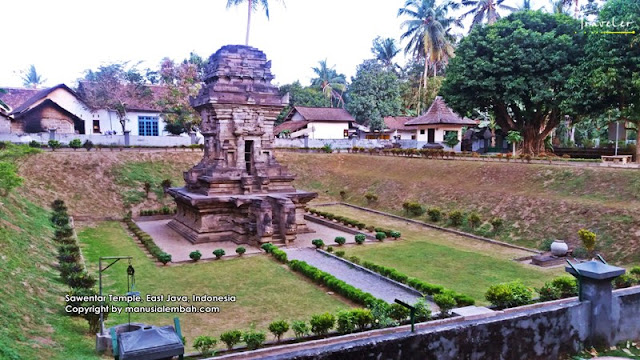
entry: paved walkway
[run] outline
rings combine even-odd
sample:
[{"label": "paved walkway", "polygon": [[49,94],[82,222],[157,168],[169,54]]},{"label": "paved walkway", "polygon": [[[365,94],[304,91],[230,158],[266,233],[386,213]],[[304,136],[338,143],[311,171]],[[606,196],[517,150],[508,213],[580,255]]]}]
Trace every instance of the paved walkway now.
[{"label": "paved walkway", "polygon": [[[352,267],[344,262],[308,248],[283,248],[290,260],[294,259],[304,261],[313,266],[321,270],[329,273],[339,279],[363,291],[371,293],[375,297],[381,299],[389,303],[393,303],[396,298],[410,304],[414,304],[420,297],[404,288],[387,281],[383,280],[376,276],[367,272]],[[437,306],[432,303],[428,303],[432,311],[437,311]]]}]

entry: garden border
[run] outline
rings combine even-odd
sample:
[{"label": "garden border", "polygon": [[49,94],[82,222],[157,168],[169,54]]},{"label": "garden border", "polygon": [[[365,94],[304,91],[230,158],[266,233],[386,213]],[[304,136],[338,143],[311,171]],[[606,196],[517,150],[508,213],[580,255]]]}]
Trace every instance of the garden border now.
[{"label": "garden border", "polygon": [[360,230],[355,230],[345,225],[328,220],[323,219],[317,216],[309,214],[304,215],[305,220],[308,220],[322,225],[354,235],[360,234],[364,234],[368,240],[376,241],[375,237],[369,234],[368,235],[368,231]]},{"label": "garden border", "polygon": [[392,218],[398,220],[406,221],[414,224],[423,226],[438,230],[455,234],[497,245],[525,251],[538,255],[543,253],[541,251],[535,250],[520,246],[496,240],[491,239],[473,234],[428,223],[380,211],[343,202],[334,202],[330,203],[314,204],[315,207],[338,205],[342,205],[364,211]]}]

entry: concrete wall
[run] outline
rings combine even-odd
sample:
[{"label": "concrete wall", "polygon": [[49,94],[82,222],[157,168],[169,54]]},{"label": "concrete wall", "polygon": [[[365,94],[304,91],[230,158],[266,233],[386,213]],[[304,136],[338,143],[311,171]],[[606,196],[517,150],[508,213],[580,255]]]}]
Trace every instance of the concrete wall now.
[{"label": "concrete wall", "polygon": [[[445,150],[452,151],[461,151],[460,143],[453,148],[454,149],[450,148],[443,143],[444,141],[445,132],[452,131],[456,131],[460,142],[462,141],[462,135],[461,126],[449,125],[441,125],[437,126],[419,126],[418,130],[416,130],[416,137],[417,141],[422,142],[428,142],[428,129],[435,129],[434,138],[434,143],[442,144],[445,148]],[[421,130],[424,130],[424,134],[421,134]]]},{"label": "concrete wall", "polygon": [[632,288],[618,290],[614,291],[613,296],[612,308],[613,316],[613,321],[618,324],[617,328],[618,330],[614,335],[614,342],[616,343],[621,341],[633,339],[634,340],[640,339],[640,285]]},{"label": "concrete wall", "polygon": [[348,130],[349,126],[349,122],[319,122],[315,121],[308,124],[306,128],[310,130],[309,137],[311,139],[329,139],[344,140],[344,130]]},{"label": "concrete wall", "polygon": [[[190,137],[185,135],[177,136],[142,136],[130,135],[130,146],[159,146],[157,147],[190,145],[191,141]],[[56,133],[56,139],[64,144],[68,144],[72,140],[77,138],[83,142],[88,139],[92,141],[94,145],[125,145],[124,135],[102,135],[92,134],[88,135],[68,134],[62,134]],[[50,137],[49,133],[17,134],[0,134],[0,141],[9,141],[15,143],[28,143],[33,140],[45,144],[49,141]]]},{"label": "concrete wall", "polygon": [[[347,149],[355,146],[369,148],[380,148],[393,143],[389,140],[378,140],[356,139],[313,139],[309,138],[306,142],[307,143],[306,147],[322,147],[326,144],[330,144],[333,149]],[[291,139],[283,138],[275,138],[273,147],[286,147],[301,148],[305,147],[305,138],[299,138]]]}]

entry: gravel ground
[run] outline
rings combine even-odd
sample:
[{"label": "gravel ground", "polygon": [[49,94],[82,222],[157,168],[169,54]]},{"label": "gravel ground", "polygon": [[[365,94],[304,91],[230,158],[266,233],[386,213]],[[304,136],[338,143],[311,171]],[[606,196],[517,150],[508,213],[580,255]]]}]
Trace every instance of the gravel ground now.
[{"label": "gravel ground", "polygon": [[[282,248],[287,253],[289,260],[294,259],[304,261],[313,266],[323,271],[327,272],[353,286],[371,294],[377,298],[393,303],[395,299],[399,299],[409,304],[413,304],[420,298],[403,288],[381,279],[374,275],[351,267],[342,261],[329,257],[309,248],[291,249]],[[434,303],[428,302],[432,311],[438,310]]]}]

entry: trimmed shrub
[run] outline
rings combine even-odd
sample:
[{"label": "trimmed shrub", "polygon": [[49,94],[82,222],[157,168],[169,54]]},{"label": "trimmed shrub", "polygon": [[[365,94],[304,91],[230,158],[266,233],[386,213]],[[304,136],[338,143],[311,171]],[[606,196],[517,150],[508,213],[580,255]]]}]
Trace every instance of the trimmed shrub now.
[{"label": "trimmed shrub", "polygon": [[339,333],[344,334],[350,333],[355,331],[355,325],[352,312],[349,310],[340,310],[336,315],[336,328]]},{"label": "trimmed shrub", "polygon": [[271,253],[271,252],[274,247],[274,245],[270,243],[266,243],[262,245],[261,244],[261,249],[262,249],[267,253]]},{"label": "trimmed shrub", "polygon": [[351,310],[352,318],[353,318],[353,322],[357,329],[364,330],[368,327],[372,325],[374,319],[372,313],[370,309],[357,308]]},{"label": "trimmed shrub", "polygon": [[80,148],[82,147],[82,143],[81,140],[76,138],[77,139],[72,139],[69,143],[69,147],[75,150]]},{"label": "trimmed shrub", "polygon": [[82,272],[69,274],[66,279],[67,284],[72,288],[76,288],[91,289],[96,283],[96,279],[85,271],[80,271]]},{"label": "trimmed shrub", "polygon": [[72,237],[74,232],[70,225],[68,224],[63,226],[62,226],[55,229],[54,236],[58,239]]},{"label": "trimmed shrub", "polygon": [[437,294],[432,297],[436,305],[440,308],[441,314],[449,316],[451,310],[456,306],[456,301],[452,294],[448,292],[442,292],[444,293]]},{"label": "trimmed shrub", "polygon": [[334,250],[335,249],[331,246],[328,246],[326,250],[327,252],[332,253]]},{"label": "trimmed shrub", "polygon": [[370,232],[373,232],[375,229],[376,228],[372,225],[368,225],[370,226],[366,226],[365,229]]},{"label": "trimmed shrub", "polygon": [[64,201],[60,199],[57,199],[52,202],[51,206],[53,210],[53,211],[60,212],[66,212],[67,210],[67,208]]},{"label": "trimmed shrub", "polygon": [[260,347],[264,343],[266,339],[266,335],[264,332],[258,331],[254,329],[249,330],[244,332],[242,336],[242,341],[246,343],[248,350],[254,350]]},{"label": "trimmed shrub", "polygon": [[378,241],[385,241],[383,240],[387,237],[385,233],[383,232],[377,232],[375,236]]},{"label": "trimmed shrub", "polygon": [[246,248],[245,248],[241,246],[240,246],[236,248],[235,252],[240,256],[241,256],[246,252]]},{"label": "trimmed shrub", "polygon": [[415,309],[415,320],[419,322],[428,321],[431,317],[431,311],[425,299],[426,298],[421,298],[413,305]]},{"label": "trimmed shrub", "polygon": [[228,350],[230,350],[237,344],[242,340],[242,332],[238,330],[231,330],[226,332],[225,332],[220,335],[220,340],[226,345]]},{"label": "trimmed shrub", "polygon": [[397,239],[401,237],[401,233],[397,231],[391,231],[390,235],[392,238],[397,240]]},{"label": "trimmed shrub", "polygon": [[198,261],[202,256],[201,252],[198,250],[194,250],[196,251],[192,251],[189,255],[190,258],[195,261]]},{"label": "trimmed shrub", "polygon": [[589,257],[589,252],[583,247],[578,247],[571,251],[572,256],[576,258],[585,259]]},{"label": "trimmed shrub", "polygon": [[219,259],[226,254],[224,249],[216,249],[212,252],[214,256],[215,254],[216,259]]},{"label": "trimmed shrub", "polygon": [[354,238],[356,243],[359,245],[363,244],[364,243],[366,239],[366,235],[364,234],[358,233],[360,234],[356,234]]},{"label": "trimmed shrub", "polygon": [[389,313],[388,313],[390,318],[399,322],[405,321],[408,317],[409,317],[410,313],[409,309],[399,304],[395,303],[394,303],[389,306]]},{"label": "trimmed shrub", "polygon": [[408,216],[414,216],[414,217],[423,215],[425,212],[425,210],[423,206],[416,202],[406,202],[402,205],[405,212]]},{"label": "trimmed shrub", "polygon": [[427,215],[428,213],[429,219],[433,222],[437,222],[441,220],[442,216],[442,212],[440,208],[436,207],[432,207],[427,210]]},{"label": "trimmed shrub", "polygon": [[31,140],[33,141],[29,142],[29,147],[34,148],[41,148],[41,144],[37,141],[35,140]]},{"label": "trimmed shrub", "polygon": [[299,339],[309,334],[310,332],[310,328],[308,324],[304,321],[296,320],[298,321],[292,321],[291,328],[296,338]]},{"label": "trimmed shrub", "polygon": [[279,342],[281,338],[281,336],[289,330],[289,324],[287,321],[283,320],[277,320],[270,323],[268,328],[271,333],[276,337],[277,342]]},{"label": "trimmed shrub", "polygon": [[584,247],[588,252],[592,253],[595,248],[596,240],[596,235],[595,233],[583,228],[578,231],[578,235]]},{"label": "trimmed shrub", "polygon": [[288,261],[287,254],[283,251],[280,249],[274,246],[271,252],[273,257],[278,261],[282,263],[286,263]]},{"label": "trimmed shrub", "polygon": [[335,255],[339,257],[344,257],[345,253],[345,251],[339,250],[341,251],[336,251]]},{"label": "trimmed shrub", "polygon": [[319,335],[325,335],[334,327],[336,319],[333,314],[327,313],[322,314],[312,315],[310,322],[311,330],[314,334]]},{"label": "trimmed shrub", "polygon": [[70,218],[66,212],[54,212],[50,218],[51,221],[54,226],[58,227],[62,227],[69,226],[70,222]]},{"label": "trimmed shrub", "polygon": [[171,262],[172,258],[172,255],[167,253],[163,253],[165,252],[161,253],[157,256],[156,256],[159,261],[164,265],[165,265],[170,262]]},{"label": "trimmed shrub", "polygon": [[54,151],[62,146],[62,145],[59,141],[55,140],[49,140],[48,142],[48,146]]},{"label": "trimmed shrub", "polygon": [[561,276],[556,278],[551,281],[551,285],[557,289],[560,293],[560,298],[565,298],[579,295],[578,294],[578,286],[576,278],[569,276]]},{"label": "trimmed shrub", "polygon": [[206,356],[211,355],[213,351],[212,351],[216,344],[217,344],[217,340],[212,337],[202,335],[195,338],[193,345],[193,347],[199,351]]},{"label": "trimmed shrub", "polygon": [[369,192],[365,194],[365,199],[366,199],[368,204],[370,204],[374,203],[378,201],[378,196],[375,194]]},{"label": "trimmed shrub", "polygon": [[559,289],[554,286],[550,283],[547,282],[539,289],[538,290],[540,301],[549,301],[556,300],[561,298],[561,293]]},{"label": "trimmed shrub", "polygon": [[351,256],[347,259],[351,262],[355,264],[356,264],[360,265],[361,261],[359,260],[361,259],[356,256]]},{"label": "trimmed shrub", "polygon": [[477,213],[474,212],[469,215],[468,220],[469,225],[474,229],[478,227],[482,221],[480,217]]},{"label": "trimmed shrub", "polygon": [[344,201],[346,199],[347,195],[346,191],[345,190],[341,190],[339,193],[341,200]]},{"label": "trimmed shrub", "polygon": [[533,293],[532,289],[527,287],[519,281],[513,281],[515,282],[504,283],[491,286],[487,291],[485,295],[486,300],[501,309],[515,307],[525,305],[531,303]]},{"label": "trimmed shrub", "polygon": [[324,247],[324,243],[322,239],[315,239],[311,242],[317,249]]},{"label": "trimmed shrub", "polygon": [[453,226],[459,226],[461,225],[463,220],[463,215],[461,211],[455,210],[456,211],[451,211],[448,215],[450,223]]},{"label": "trimmed shrub", "polygon": [[614,287],[617,289],[623,288],[627,288],[632,286],[635,284],[635,280],[634,277],[633,277],[628,274],[624,274],[617,277],[614,281]]},{"label": "trimmed shrub", "polygon": [[340,246],[344,245],[346,242],[346,238],[342,237],[343,236],[339,236],[334,239],[335,243],[336,243]]},{"label": "trimmed shrub", "polygon": [[494,231],[499,231],[503,224],[503,219],[499,217],[494,217],[490,220],[490,224],[492,225]]},{"label": "trimmed shrub", "polygon": [[90,151],[94,146],[93,142],[87,139],[83,144],[82,147],[86,149],[88,151]]},{"label": "trimmed shrub", "polygon": [[637,280],[640,280],[640,266],[634,266],[630,271],[629,273],[634,276]]},{"label": "trimmed shrub", "polygon": [[550,251],[551,247],[551,244],[555,241],[552,239],[546,239],[542,241],[538,247],[539,250],[544,251]]}]

